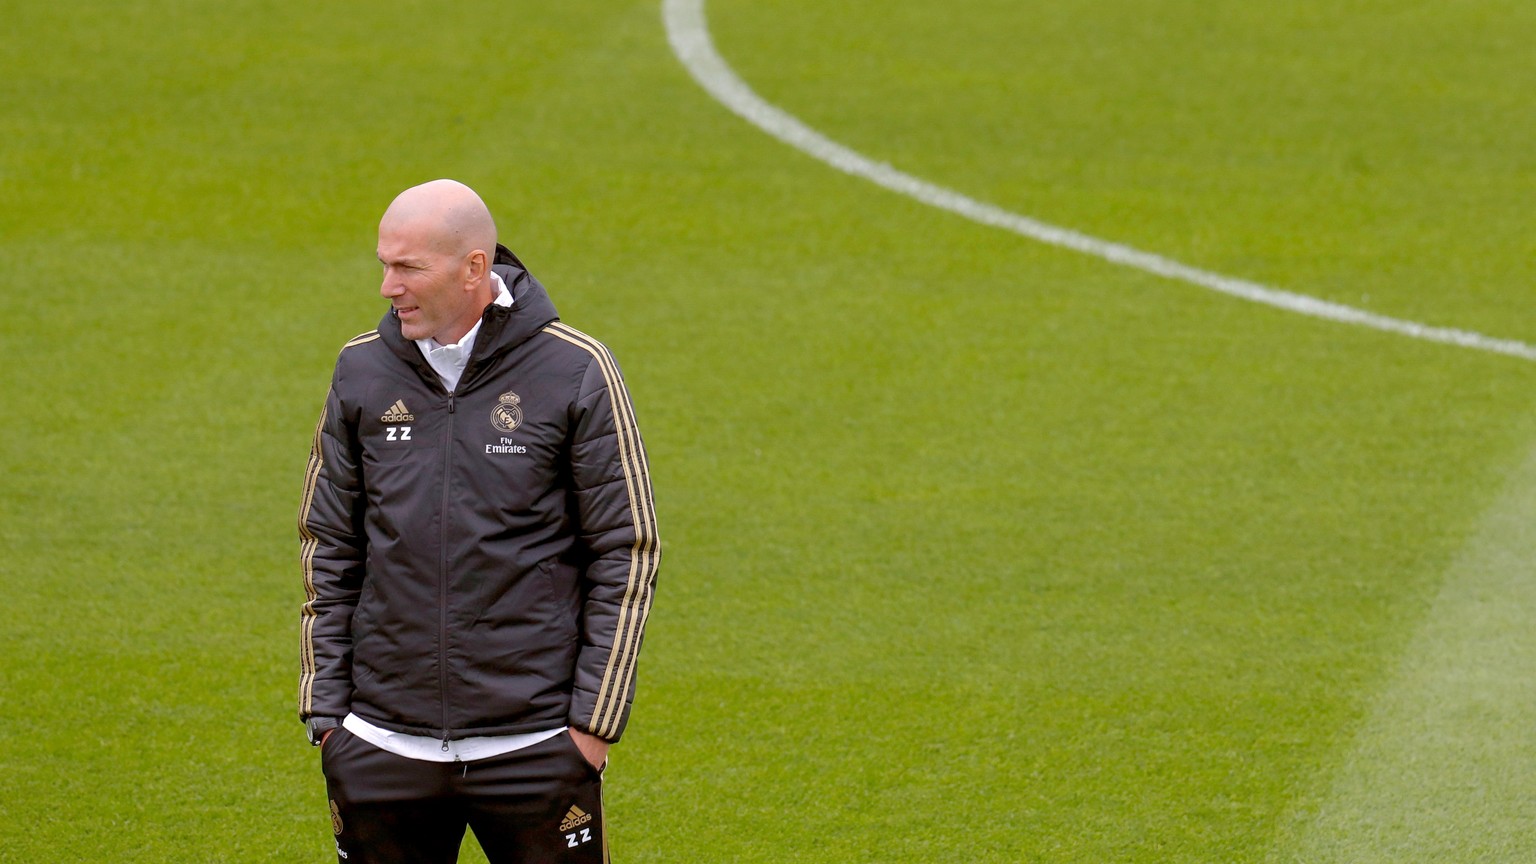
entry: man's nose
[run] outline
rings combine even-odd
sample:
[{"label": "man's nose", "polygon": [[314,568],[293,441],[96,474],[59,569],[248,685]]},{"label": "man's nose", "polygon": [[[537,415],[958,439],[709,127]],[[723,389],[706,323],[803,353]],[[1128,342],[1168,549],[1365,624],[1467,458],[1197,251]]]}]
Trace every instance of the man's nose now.
[{"label": "man's nose", "polygon": [[381,295],[385,298],[392,299],[399,296],[404,293],[404,286],[397,280],[393,278],[390,274],[386,273],[382,281],[380,291]]}]

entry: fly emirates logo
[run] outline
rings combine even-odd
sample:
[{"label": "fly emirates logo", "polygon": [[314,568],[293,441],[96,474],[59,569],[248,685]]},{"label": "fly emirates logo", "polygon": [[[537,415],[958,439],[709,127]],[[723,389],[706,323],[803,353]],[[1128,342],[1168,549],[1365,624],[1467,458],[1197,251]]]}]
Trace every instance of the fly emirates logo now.
[{"label": "fly emirates logo", "polygon": [[514,443],[513,439],[502,437],[499,444],[485,444],[485,453],[489,455],[498,454],[527,454],[527,446]]}]

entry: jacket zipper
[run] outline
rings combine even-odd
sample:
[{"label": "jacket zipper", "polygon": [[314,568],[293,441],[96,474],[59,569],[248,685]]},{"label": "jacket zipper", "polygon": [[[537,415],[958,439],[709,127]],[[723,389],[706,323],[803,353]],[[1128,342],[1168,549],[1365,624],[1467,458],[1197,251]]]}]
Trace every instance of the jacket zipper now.
[{"label": "jacket zipper", "polygon": [[440,628],[439,641],[440,698],[442,712],[444,737],[441,748],[445,752],[449,751],[449,741],[451,737],[448,720],[447,648],[448,632],[448,582],[449,576],[448,555],[451,470],[454,433],[455,393],[449,390],[447,433],[444,440],[444,468],[442,489],[440,571],[439,587]]}]

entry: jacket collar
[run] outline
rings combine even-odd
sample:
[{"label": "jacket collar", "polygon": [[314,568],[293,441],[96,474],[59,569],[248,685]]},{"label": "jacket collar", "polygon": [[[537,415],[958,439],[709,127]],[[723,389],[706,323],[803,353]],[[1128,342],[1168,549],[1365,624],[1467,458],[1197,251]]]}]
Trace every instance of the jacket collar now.
[{"label": "jacket collar", "polygon": [[[492,269],[502,278],[514,298],[511,308],[489,304],[482,314],[480,329],[461,381],[461,387],[472,380],[477,370],[519,345],[558,318],[555,308],[543,286],[507,247],[498,243]],[[399,356],[426,376],[436,380],[436,376],[415,343],[402,335],[398,318],[393,309],[388,309],[377,328],[383,341]]]}]

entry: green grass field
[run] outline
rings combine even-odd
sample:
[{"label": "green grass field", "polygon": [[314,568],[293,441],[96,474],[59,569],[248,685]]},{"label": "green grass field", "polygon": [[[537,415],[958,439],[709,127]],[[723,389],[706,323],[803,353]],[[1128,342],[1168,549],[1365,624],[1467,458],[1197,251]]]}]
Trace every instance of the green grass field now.
[{"label": "green grass field", "polygon": [[[1536,859],[1536,690],[1536,363],[1306,318],[1105,263],[973,223],[842,174],[766,136],[709,98],[669,49],[658,0],[537,3],[0,2],[0,449],[0,862],[334,861],[317,759],[296,719],[300,579],[295,515],[309,440],[338,346],[378,320],[376,220],[399,189],[442,175],[476,186],[568,322],[607,341],[622,362],[647,440],[666,550],[631,727],[608,772],[612,848],[617,862],[1527,862]],[[721,54],[765,98],[837,141],[917,176],[1005,208],[1211,270],[1397,317],[1536,343],[1530,288],[1536,275],[1536,121],[1529,110],[1536,6],[1510,1],[1293,3],[712,0],[708,19]]]}]

